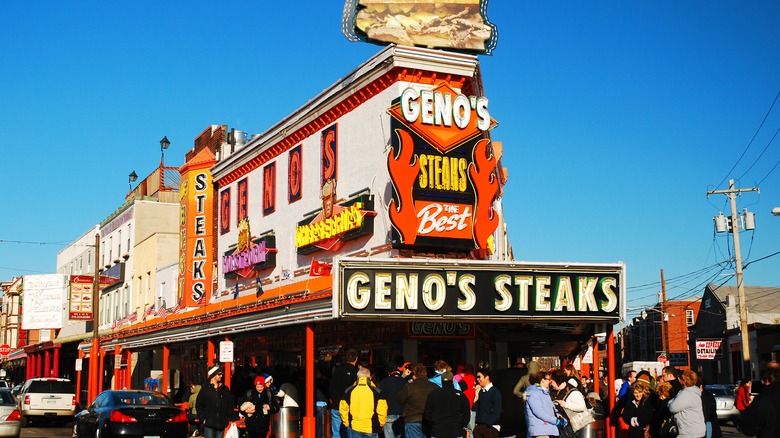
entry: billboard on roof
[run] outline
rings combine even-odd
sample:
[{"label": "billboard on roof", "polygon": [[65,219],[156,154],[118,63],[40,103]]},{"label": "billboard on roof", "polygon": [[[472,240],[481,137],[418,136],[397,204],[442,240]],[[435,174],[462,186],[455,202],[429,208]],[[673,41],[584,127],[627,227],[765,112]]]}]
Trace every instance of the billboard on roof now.
[{"label": "billboard on roof", "polygon": [[346,0],[342,22],[342,31],[350,41],[366,41],[384,45],[392,43],[402,45],[461,51],[479,54],[491,54],[497,43],[497,28],[487,20],[487,0]]}]

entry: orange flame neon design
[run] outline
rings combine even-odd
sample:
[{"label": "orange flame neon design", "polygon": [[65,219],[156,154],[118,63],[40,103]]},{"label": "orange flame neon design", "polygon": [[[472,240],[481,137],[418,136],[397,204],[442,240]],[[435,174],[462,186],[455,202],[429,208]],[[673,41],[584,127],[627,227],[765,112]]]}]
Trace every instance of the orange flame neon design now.
[{"label": "orange flame neon design", "polygon": [[475,146],[473,152],[473,161],[469,166],[469,174],[474,185],[476,196],[474,211],[473,238],[479,248],[488,248],[488,239],[498,226],[499,219],[494,210],[493,204],[499,189],[498,181],[495,175],[496,161],[494,155],[487,152],[490,140],[482,139]]},{"label": "orange flame neon design", "polygon": [[401,236],[401,244],[413,245],[417,236],[417,219],[414,205],[412,189],[420,169],[419,161],[414,153],[414,145],[411,135],[405,131],[398,129],[396,133],[400,139],[398,155],[391,149],[388,155],[387,165],[396,197],[392,199],[389,205],[389,215],[393,226]]}]

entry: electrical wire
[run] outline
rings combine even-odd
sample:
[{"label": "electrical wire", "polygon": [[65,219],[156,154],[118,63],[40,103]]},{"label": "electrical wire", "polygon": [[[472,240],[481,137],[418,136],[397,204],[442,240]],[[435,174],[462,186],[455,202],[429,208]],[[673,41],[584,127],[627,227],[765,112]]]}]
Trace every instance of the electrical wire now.
[{"label": "electrical wire", "polygon": [[777,136],[780,132],[780,128],[778,128],[772,137],[764,148],[756,159],[748,168],[738,179],[740,180],[755,166],[766,151],[773,142]]},{"label": "electrical wire", "polygon": [[762,121],[754,134],[749,143],[742,153],[739,158],[720,183],[716,187],[720,187],[728,178],[740,162],[747,152],[760,131],[772,110],[775,104],[780,96],[780,90],[779,90],[764,117]]}]

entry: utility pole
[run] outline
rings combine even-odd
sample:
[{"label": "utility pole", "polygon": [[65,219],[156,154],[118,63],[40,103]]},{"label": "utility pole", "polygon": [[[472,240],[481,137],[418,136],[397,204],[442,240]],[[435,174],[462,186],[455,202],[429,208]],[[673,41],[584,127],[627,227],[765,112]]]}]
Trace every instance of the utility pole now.
[{"label": "utility pole", "polygon": [[99,347],[99,311],[100,289],[100,271],[99,267],[100,259],[100,233],[95,234],[95,254],[94,277],[92,294],[93,330],[93,336],[90,351],[89,363],[88,390],[88,398],[85,402],[85,405],[89,404],[97,395],[97,390],[101,376],[99,376],[99,362],[100,358]]},{"label": "utility pole", "polygon": [[670,347],[668,325],[667,300],[666,297],[666,288],[664,276],[664,270],[662,269],[660,270],[661,282],[661,313],[662,321],[661,319],[662,337],[663,347],[665,351],[667,358],[670,358]]},{"label": "utility pole", "polygon": [[727,195],[730,201],[731,213],[731,228],[734,245],[737,284],[738,288],[738,296],[740,316],[740,325],[742,344],[743,374],[746,372],[752,374],[750,359],[749,336],[747,320],[747,311],[745,299],[739,236],[739,226],[736,202],[736,194],[746,192],[754,191],[759,192],[757,187],[746,189],[736,189],[734,186],[734,180],[729,180],[729,190],[716,190],[707,192],[707,196],[714,194],[723,194]]}]

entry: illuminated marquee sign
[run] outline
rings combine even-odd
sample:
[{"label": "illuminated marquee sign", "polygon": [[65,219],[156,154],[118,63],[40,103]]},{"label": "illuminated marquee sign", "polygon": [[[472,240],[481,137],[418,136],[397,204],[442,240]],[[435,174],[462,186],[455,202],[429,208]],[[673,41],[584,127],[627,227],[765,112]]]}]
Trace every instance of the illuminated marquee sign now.
[{"label": "illuminated marquee sign", "polygon": [[337,258],[334,269],[334,291],[338,289],[338,299],[334,301],[334,317],[345,318],[353,317],[392,318],[407,321],[409,317],[494,319],[524,317],[542,319],[568,319],[598,321],[619,320],[624,296],[624,266],[620,264],[591,265],[583,264],[528,264],[509,262],[459,261],[428,259],[423,261],[411,259],[385,259]]},{"label": "illuminated marquee sign", "polygon": [[225,278],[233,278],[239,276],[246,278],[256,274],[256,271],[275,266],[275,256],[277,252],[274,235],[267,233],[262,236],[253,238],[250,231],[248,219],[243,219],[238,226],[238,242],[236,246],[224,253],[221,262],[222,272]]},{"label": "illuminated marquee sign", "polygon": [[373,197],[364,193],[340,204],[331,206],[332,213],[330,217],[326,217],[325,210],[321,209],[314,212],[307,218],[297,224],[296,230],[295,245],[299,254],[306,254],[320,250],[336,251],[346,241],[352,240],[362,236],[373,234],[373,219],[376,214],[374,210]]},{"label": "illuminated marquee sign", "polygon": [[486,133],[496,124],[490,117],[486,97],[462,95],[445,82],[433,89],[406,88],[391,107],[393,137],[387,163],[393,189],[393,196],[389,206],[392,229],[392,243],[395,248],[420,247],[466,251],[492,248],[492,235],[498,225],[499,219],[492,207],[500,188],[496,173],[498,162]]},{"label": "illuminated marquee sign", "polygon": [[215,250],[211,240],[214,219],[215,197],[212,187],[212,176],[209,168],[214,162],[213,154],[209,152],[202,152],[185,164],[180,187],[180,221],[178,281],[181,306],[186,308],[204,304],[213,278],[213,255]]}]

